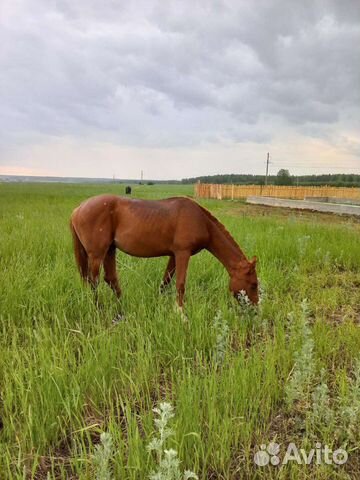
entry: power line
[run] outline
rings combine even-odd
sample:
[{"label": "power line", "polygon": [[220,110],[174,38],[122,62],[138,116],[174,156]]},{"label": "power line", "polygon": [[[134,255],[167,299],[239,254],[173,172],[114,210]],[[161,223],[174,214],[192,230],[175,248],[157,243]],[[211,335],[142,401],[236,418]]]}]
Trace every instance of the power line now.
[{"label": "power line", "polygon": [[360,171],[360,167],[339,167],[333,166],[315,165],[309,166],[304,164],[300,165],[299,164],[291,165],[278,163],[274,163],[274,165],[281,167],[285,167],[290,169],[293,168],[315,169],[322,169],[335,170],[333,169],[340,170],[351,170]]}]

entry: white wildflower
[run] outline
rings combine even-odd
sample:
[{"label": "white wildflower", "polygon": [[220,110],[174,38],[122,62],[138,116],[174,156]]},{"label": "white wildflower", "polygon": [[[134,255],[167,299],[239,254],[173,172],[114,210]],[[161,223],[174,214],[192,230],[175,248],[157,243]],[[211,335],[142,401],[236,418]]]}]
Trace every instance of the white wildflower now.
[{"label": "white wildflower", "polygon": [[159,408],[154,408],[153,411],[159,416],[154,421],[156,427],[159,435],[151,440],[147,447],[148,451],[155,451],[157,454],[158,467],[156,472],[152,472],[149,476],[150,480],[179,480],[198,479],[196,474],[187,470],[182,474],[180,470],[180,461],[176,450],[172,449],[166,449],[165,446],[166,439],[174,433],[168,426],[169,421],[174,417],[174,409],[170,403],[162,402],[164,403],[160,403]]},{"label": "white wildflower", "polygon": [[110,466],[110,462],[113,456],[113,444],[111,434],[106,432],[103,432],[100,437],[100,444],[96,446],[94,457],[94,463],[96,467],[96,480],[111,480]]}]

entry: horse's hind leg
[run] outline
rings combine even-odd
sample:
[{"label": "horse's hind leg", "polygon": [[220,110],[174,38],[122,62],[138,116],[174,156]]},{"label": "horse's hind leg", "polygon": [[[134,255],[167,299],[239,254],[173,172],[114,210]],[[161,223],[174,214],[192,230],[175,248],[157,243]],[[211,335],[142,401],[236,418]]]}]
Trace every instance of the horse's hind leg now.
[{"label": "horse's hind leg", "polygon": [[[105,275],[104,278],[105,282],[109,285],[119,300],[121,296],[121,290],[118,279],[116,268],[116,248],[112,245],[109,249],[105,257],[103,262]],[[117,324],[119,321],[124,320],[125,317],[123,313],[121,307],[117,314],[113,320],[113,324]]]},{"label": "horse's hind leg", "polygon": [[115,246],[111,246],[108,251],[105,257],[103,262],[105,275],[104,278],[105,282],[109,285],[114,292],[119,299],[121,295],[121,290],[118,279],[117,275],[116,266],[116,250]]},{"label": "horse's hind leg", "polygon": [[95,290],[98,285],[99,281],[99,278],[100,268],[103,261],[103,256],[91,254],[89,254],[88,267],[88,278],[90,283],[94,290]]},{"label": "horse's hind leg", "polygon": [[99,277],[100,269],[103,259],[103,257],[98,255],[90,254],[89,253],[88,262],[88,280],[94,292],[95,296],[95,301],[98,307],[99,305],[100,307],[98,297],[97,288],[99,281]]},{"label": "horse's hind leg", "polygon": [[175,258],[174,256],[170,256],[162,281],[160,285],[160,292],[163,293],[165,292],[166,288],[170,283],[174,275],[176,266],[175,262]]}]

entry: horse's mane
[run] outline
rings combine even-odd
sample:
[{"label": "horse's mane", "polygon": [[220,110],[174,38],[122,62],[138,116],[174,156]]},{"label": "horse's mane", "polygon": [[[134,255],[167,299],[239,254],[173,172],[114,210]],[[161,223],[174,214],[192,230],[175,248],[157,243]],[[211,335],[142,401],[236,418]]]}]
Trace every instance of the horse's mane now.
[{"label": "horse's mane", "polygon": [[238,244],[230,233],[222,223],[204,207],[197,203],[197,204],[204,213],[221,231],[233,246],[237,249],[244,255],[240,248]]}]

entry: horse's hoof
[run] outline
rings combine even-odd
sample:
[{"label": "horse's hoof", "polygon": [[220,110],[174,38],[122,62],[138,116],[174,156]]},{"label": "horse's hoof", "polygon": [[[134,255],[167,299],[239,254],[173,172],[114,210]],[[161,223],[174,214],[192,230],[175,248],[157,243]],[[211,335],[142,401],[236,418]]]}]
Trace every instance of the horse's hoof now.
[{"label": "horse's hoof", "polygon": [[112,323],[114,325],[116,325],[123,321],[125,321],[125,317],[126,318],[124,314],[120,313],[119,313],[113,318]]},{"label": "horse's hoof", "polygon": [[183,322],[184,323],[188,323],[189,321],[188,317],[187,316],[184,311],[184,307],[180,307],[176,302],[175,304],[175,312],[179,314],[181,319]]},{"label": "horse's hoof", "polygon": [[169,288],[168,290],[168,285],[167,285],[162,282],[159,287],[159,294],[162,295],[168,292]]}]

